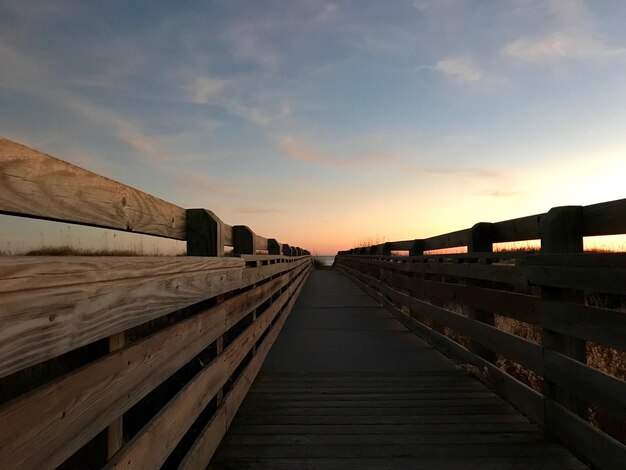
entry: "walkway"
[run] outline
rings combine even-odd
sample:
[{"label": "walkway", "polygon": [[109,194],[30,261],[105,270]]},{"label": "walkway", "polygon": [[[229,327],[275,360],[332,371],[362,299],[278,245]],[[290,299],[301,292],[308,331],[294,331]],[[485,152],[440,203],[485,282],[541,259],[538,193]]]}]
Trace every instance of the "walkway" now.
[{"label": "walkway", "polygon": [[215,456],[210,469],[264,468],[269,469],[305,468],[318,469],[382,468],[399,469],[573,469],[586,468],[562,447],[548,440],[520,414],[480,383],[462,373],[445,357],[410,332],[348,279],[335,270],[317,270],[312,273],[292,313]]}]

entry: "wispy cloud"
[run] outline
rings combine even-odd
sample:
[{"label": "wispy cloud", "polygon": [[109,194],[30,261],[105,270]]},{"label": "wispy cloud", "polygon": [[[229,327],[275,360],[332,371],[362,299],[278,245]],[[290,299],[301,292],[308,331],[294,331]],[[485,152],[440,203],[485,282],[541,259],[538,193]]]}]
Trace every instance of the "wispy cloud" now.
[{"label": "wispy cloud", "polygon": [[151,138],[141,130],[141,125],[112,110],[100,107],[78,96],[63,86],[63,82],[52,67],[43,62],[29,57],[27,53],[16,49],[5,42],[0,41],[0,63],[4,64],[6,72],[0,78],[0,86],[16,91],[24,92],[69,110],[75,114],[85,118],[116,136],[118,140],[128,145],[139,153],[155,162],[161,161],[159,153]]},{"label": "wispy cloud", "polygon": [[414,159],[403,157],[392,152],[377,151],[345,157],[328,155],[314,148],[291,136],[284,136],[278,140],[279,150],[289,158],[303,162],[340,169],[359,168],[379,168],[390,169],[404,173],[408,172],[416,174],[427,175],[461,176],[477,178],[497,178],[502,176],[500,171],[481,168],[444,166],[433,166],[415,163]]},{"label": "wispy cloud", "polygon": [[460,82],[478,83],[485,81],[485,73],[477,66],[473,60],[468,57],[460,57],[448,57],[441,60],[434,66],[434,70],[439,72],[448,77]]},{"label": "wispy cloud", "polygon": [[204,76],[197,76],[192,79],[192,83],[188,86],[189,98],[193,103],[202,104],[213,104],[220,101],[222,92],[229,82],[228,80],[221,79]]},{"label": "wispy cloud", "polygon": [[593,15],[582,0],[552,0],[545,3],[539,10],[544,12],[551,17],[552,30],[540,35],[530,35],[521,37],[505,45],[501,50],[504,55],[520,61],[537,64],[552,63],[568,60],[606,60],[618,58],[626,58],[626,48],[607,44],[602,38],[594,23]]}]

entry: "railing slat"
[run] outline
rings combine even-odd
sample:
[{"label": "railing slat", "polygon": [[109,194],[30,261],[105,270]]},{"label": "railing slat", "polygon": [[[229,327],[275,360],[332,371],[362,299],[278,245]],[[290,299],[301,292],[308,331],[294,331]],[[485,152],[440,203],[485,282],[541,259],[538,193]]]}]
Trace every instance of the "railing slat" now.
[{"label": "railing slat", "polygon": [[186,222],[185,209],[143,192],[6,139],[0,139],[0,213],[45,219],[115,229],[181,240],[186,240]]}]

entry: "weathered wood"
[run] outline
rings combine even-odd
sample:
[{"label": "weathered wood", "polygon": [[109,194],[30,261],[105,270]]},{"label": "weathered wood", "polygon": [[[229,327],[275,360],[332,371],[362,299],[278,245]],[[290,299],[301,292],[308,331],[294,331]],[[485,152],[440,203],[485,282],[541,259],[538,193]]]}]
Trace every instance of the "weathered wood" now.
[{"label": "weathered wood", "polygon": [[268,254],[271,255],[281,255],[281,245],[276,239],[270,238],[272,239],[268,239],[267,243],[268,247]]},{"label": "weathered wood", "polygon": [[257,374],[269,350],[276,339],[298,296],[303,285],[306,280],[306,275],[281,313],[276,323],[258,348],[256,353],[236,381],[213,417],[196,440],[179,466],[180,469],[203,469],[207,466],[224,435],[230,426],[234,417]]},{"label": "weathered wood", "polygon": [[203,300],[242,287],[243,264],[242,260],[221,258],[141,257],[0,257],[0,276],[2,288],[0,295],[0,323],[4,326],[0,332],[0,377],[106,337]]},{"label": "weathered wood", "polygon": [[[541,218],[540,224],[541,242],[541,253],[579,253],[583,251],[583,231],[584,219],[582,206],[566,206],[553,208]],[[551,349],[567,356],[586,364],[586,343],[584,339],[577,338],[553,331],[543,327],[541,332],[544,355],[544,361]],[[587,416],[587,406],[569,390],[560,387],[551,381],[549,377],[544,377],[543,390],[547,400],[554,400],[581,416]],[[584,291],[579,291],[542,286],[541,291],[541,297],[549,301],[564,301],[570,303],[584,304]],[[548,418],[546,424],[546,430],[552,433],[552,424]]]},{"label": "weathered wood", "polygon": [[487,371],[478,377],[537,423],[543,426],[544,420],[544,410],[543,399],[541,395],[507,374],[494,365],[486,361],[444,335],[439,333],[401,311],[381,294],[355,276],[356,272],[340,267],[342,271],[368,293],[378,300],[400,321],[408,328],[459,363],[466,363],[476,365],[479,371]]},{"label": "weathered wood", "polygon": [[263,266],[246,268],[242,274],[241,286],[244,287],[260,282],[273,276],[275,276],[296,268],[302,265],[310,262],[310,258],[290,258],[289,262]]},{"label": "weathered wood", "polygon": [[509,358],[540,374],[542,373],[542,352],[540,346],[481,322],[433,305],[397,291],[373,278],[362,274],[353,272],[357,277],[366,279],[371,285],[375,285],[379,292],[393,301],[406,306],[420,315],[430,318],[472,339],[480,344]]},{"label": "weathered wood", "polygon": [[269,251],[268,244],[268,239],[264,237],[254,234],[254,247],[256,251]]},{"label": "weathered wood", "polygon": [[549,330],[583,339],[590,340],[596,343],[626,352],[626,314],[623,312],[602,308],[593,307],[565,302],[543,300],[539,306],[542,327]]},{"label": "weathered wood", "polygon": [[[489,253],[493,252],[494,235],[494,224],[481,222],[474,225],[471,229],[471,234],[467,252],[474,253],[480,252],[485,253]],[[493,311],[468,307],[466,313],[468,318],[493,326],[495,317]],[[489,362],[495,363],[496,359],[495,352],[487,348],[482,344],[470,338],[469,349],[473,352]],[[482,281],[474,280],[469,280],[470,287],[481,285]]]},{"label": "weathered wood", "polygon": [[186,238],[186,218],[184,209],[143,192],[6,139],[0,139],[0,213],[67,222],[146,234],[182,240]]},{"label": "weathered wood", "polygon": [[265,311],[261,319],[250,326],[206,367],[197,374],[108,464],[106,468],[159,468],[183,436],[212,398],[216,395],[236,369],[293,293],[305,273],[301,273],[300,278],[294,279],[294,283]]},{"label": "weathered wood", "polygon": [[346,264],[355,263],[362,265],[381,266],[395,271],[409,273],[434,274],[455,277],[460,277],[505,283],[513,286],[528,287],[527,270],[513,265],[482,265],[475,263],[471,264],[467,263],[428,263],[396,262],[391,262],[352,256],[342,257],[342,262]]},{"label": "weathered wood", "polygon": [[547,398],[545,406],[546,411],[546,422],[549,422],[553,433],[559,441],[565,444],[580,458],[585,462],[597,468],[606,469],[621,469],[626,461],[626,446],[607,435],[557,403]]},{"label": "weathered wood", "polygon": [[612,201],[586,206],[582,209],[584,221],[583,236],[612,235],[626,234],[626,199]]},{"label": "weathered wood", "polygon": [[599,406],[622,420],[626,420],[626,382],[610,376],[559,353],[551,350],[545,350],[544,355],[544,378],[580,397]]},{"label": "weathered wood", "polygon": [[468,246],[471,239],[471,228],[457,231],[431,237],[424,239],[424,251],[457,247]]},{"label": "weathered wood", "polygon": [[253,255],[256,254],[255,239],[255,235],[253,231],[246,226],[242,225],[233,226],[233,246],[235,255],[249,254]]},{"label": "weathered wood", "polygon": [[[138,342],[110,354],[104,358],[72,373],[0,408],[0,468],[50,468],[61,464],[64,460],[212,342],[225,332],[231,315],[240,315],[245,306],[250,311],[259,306],[267,296],[256,296],[264,287],[260,287],[231,298],[204,312],[166,328]],[[252,296],[256,301],[251,304],[244,301]],[[22,433],[16,434],[15,429],[23,429]]]},{"label": "weathered wood", "polygon": [[534,240],[540,238],[540,220],[544,214],[537,214],[535,215],[493,223],[493,242],[495,243]]},{"label": "weathered wood", "polygon": [[[109,459],[124,445],[123,426],[123,417],[121,416],[110,424],[107,430],[107,455]],[[123,332],[109,337],[109,351],[115,351],[125,346],[125,335]]]},{"label": "weathered wood", "polygon": [[413,296],[423,300],[428,297],[435,298],[445,302],[453,302],[465,306],[488,311],[510,318],[532,324],[539,324],[539,309],[542,303],[539,297],[500,290],[434,281],[411,277],[385,270],[384,281],[397,290],[406,290]]},{"label": "weathered wood", "polygon": [[626,268],[604,267],[591,268],[585,267],[563,266],[529,266],[525,269],[529,284],[537,286],[542,286],[554,288],[581,290],[621,295],[626,295]]},{"label": "weathered wood", "polygon": [[187,209],[186,214],[187,223],[186,227],[187,251],[187,256],[213,256],[220,257],[224,255],[224,238],[222,232],[223,222],[212,212],[205,209]]}]

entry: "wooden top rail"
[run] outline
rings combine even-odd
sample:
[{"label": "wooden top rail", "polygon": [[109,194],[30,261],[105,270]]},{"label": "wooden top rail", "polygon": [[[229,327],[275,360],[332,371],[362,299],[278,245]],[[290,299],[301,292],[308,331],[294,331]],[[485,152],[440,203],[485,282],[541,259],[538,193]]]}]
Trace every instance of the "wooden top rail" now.
[{"label": "wooden top rail", "polygon": [[556,207],[546,213],[533,215],[494,223],[479,222],[470,228],[422,239],[394,241],[372,246],[354,248],[339,252],[339,254],[388,254],[392,251],[408,251],[412,255],[420,255],[425,251],[467,246],[469,252],[492,251],[494,243],[525,241],[546,238],[552,219],[564,210],[572,212],[573,219],[569,223],[575,225],[575,231],[582,236],[616,235],[626,233],[626,199],[612,201],[586,206],[576,206]]},{"label": "wooden top rail", "polygon": [[[626,420],[626,382],[616,360],[596,360],[595,355],[611,357],[626,351],[626,253],[583,253],[583,236],[626,234],[626,199],[587,206],[569,206],[553,208],[547,213],[495,223],[478,223],[471,228],[426,239],[392,242],[340,252],[334,264],[384,305],[408,327],[459,362],[476,366],[485,381],[546,430],[548,434],[567,445],[582,459],[595,468],[622,468],[626,457],[626,438],[620,428]],[[541,240],[541,253],[493,253],[493,243],[537,239]],[[468,254],[423,254],[428,250],[467,245]],[[411,256],[391,256],[392,250],[407,250]]]},{"label": "wooden top rail", "polygon": [[189,255],[224,256],[224,246],[232,246],[236,254],[254,254],[258,251],[291,256],[311,254],[307,250],[280,243],[276,239],[259,236],[245,226],[232,226],[223,222],[210,211],[202,209],[185,209],[138,190],[7,139],[0,139],[0,214],[5,214],[85,225],[187,241]]}]

